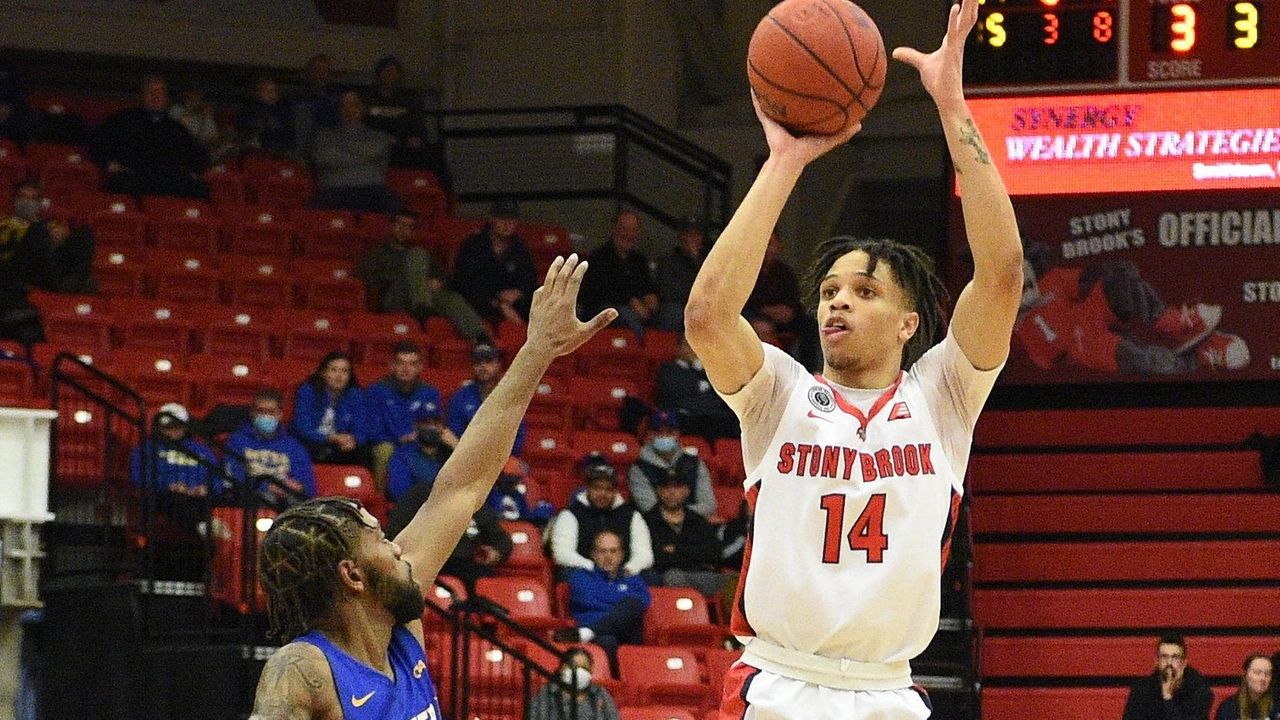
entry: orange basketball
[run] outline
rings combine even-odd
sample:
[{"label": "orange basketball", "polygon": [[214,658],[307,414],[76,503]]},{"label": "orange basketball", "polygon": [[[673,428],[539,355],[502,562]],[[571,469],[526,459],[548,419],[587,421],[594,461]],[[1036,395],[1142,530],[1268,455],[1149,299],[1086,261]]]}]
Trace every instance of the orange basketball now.
[{"label": "orange basketball", "polygon": [[748,52],[749,81],[765,114],[796,134],[835,134],[864,117],[878,100],[884,85],[887,63],[883,40],[874,22],[859,6],[847,0],[785,0],[773,8],[759,23],[751,39]]}]

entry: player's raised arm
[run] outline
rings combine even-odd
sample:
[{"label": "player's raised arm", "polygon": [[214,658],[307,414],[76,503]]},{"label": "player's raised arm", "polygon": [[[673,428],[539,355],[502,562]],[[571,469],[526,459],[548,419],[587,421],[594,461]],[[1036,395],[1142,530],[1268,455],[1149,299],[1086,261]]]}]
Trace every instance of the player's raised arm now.
[{"label": "player's raised arm", "polygon": [[984,370],[996,367],[1006,359],[1022,290],[1022,249],[1011,201],[966,104],[962,88],[964,42],[977,20],[979,0],[964,0],[950,9],[946,34],[940,48],[927,55],[911,48],[896,48],[892,56],[917,68],[922,82],[938,108],[948,148],[958,178],[966,232],[974,261],[974,276],[958,298],[950,325],[955,339],[973,366]]},{"label": "player's raised arm", "polygon": [[533,293],[526,343],[519,349],[506,373],[482,405],[437,477],[431,495],[395,540],[425,593],[455,546],[474,513],[484,501],[510,454],[519,424],[541,378],[554,358],[570,353],[617,317],[617,310],[606,309],[586,323],[577,320],[575,305],[587,263],[572,255],[567,259],[557,258],[548,271],[544,284]]},{"label": "player's raised arm", "polygon": [[805,166],[831,149],[848,141],[862,126],[857,122],[837,135],[796,137],[764,114],[757,101],[755,111],[763,126],[770,151],[769,156],[741,204],[707,256],[694,282],[685,311],[685,335],[705,367],[710,381],[717,390],[727,394],[735,393],[754,376],[763,363],[763,353],[760,342],[749,323],[741,315],[759,274],[768,240],[785,204]]}]

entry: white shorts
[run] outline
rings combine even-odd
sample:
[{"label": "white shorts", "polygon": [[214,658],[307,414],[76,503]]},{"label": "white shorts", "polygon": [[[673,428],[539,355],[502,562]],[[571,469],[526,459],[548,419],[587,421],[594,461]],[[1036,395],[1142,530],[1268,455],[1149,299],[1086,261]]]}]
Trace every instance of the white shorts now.
[{"label": "white shorts", "polygon": [[739,661],[732,666],[725,679],[718,720],[926,720],[931,716],[932,708],[924,689],[918,686],[894,690],[844,690],[821,686],[758,669]]}]

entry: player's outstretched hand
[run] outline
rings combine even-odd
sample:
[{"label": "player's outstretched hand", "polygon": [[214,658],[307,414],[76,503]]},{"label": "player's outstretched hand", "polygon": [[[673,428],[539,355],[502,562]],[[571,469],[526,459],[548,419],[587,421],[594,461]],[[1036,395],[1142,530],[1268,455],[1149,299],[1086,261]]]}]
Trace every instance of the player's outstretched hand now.
[{"label": "player's outstretched hand", "polygon": [[778,157],[792,158],[804,166],[832,149],[849,141],[862,127],[861,123],[855,123],[838,133],[830,135],[810,135],[796,136],[764,113],[756,96],[752,91],[753,106],[764,130],[771,155]]},{"label": "player's outstretched hand", "polygon": [[548,270],[544,283],[532,295],[527,336],[527,345],[543,355],[548,362],[557,357],[571,353],[617,317],[619,312],[611,308],[605,309],[586,323],[577,320],[576,305],[582,280],[587,268],[587,261],[579,261],[577,254],[572,254],[567,258],[557,257]]},{"label": "player's outstretched hand", "polygon": [[906,47],[895,48],[892,53],[893,58],[911,65],[919,71],[923,86],[938,105],[957,102],[963,103],[962,77],[963,73],[963,53],[965,40],[977,21],[979,0],[962,0],[950,8],[947,31],[939,48],[931,53],[925,54],[918,50]]}]

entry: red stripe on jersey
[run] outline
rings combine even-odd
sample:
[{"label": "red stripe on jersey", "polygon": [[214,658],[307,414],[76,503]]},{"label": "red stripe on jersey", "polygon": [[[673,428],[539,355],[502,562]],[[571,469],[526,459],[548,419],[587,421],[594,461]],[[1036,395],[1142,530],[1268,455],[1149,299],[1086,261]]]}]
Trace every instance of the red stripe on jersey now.
[{"label": "red stripe on jersey", "polygon": [[[748,521],[743,552],[743,559],[734,599],[730,625],[730,630],[733,635],[743,637],[752,637],[756,635],[747,618],[744,599],[753,543],[752,521]],[[759,480],[747,489],[745,498],[754,518],[760,485]]]},{"label": "red stripe on jersey", "polygon": [[815,380],[828,388],[832,394],[838,408],[847,414],[855,418],[859,423],[859,437],[865,440],[866,430],[870,422],[895,395],[904,377],[904,373],[900,371],[893,384],[886,389],[873,404],[865,415],[861,410],[843,398],[821,374],[814,375]]},{"label": "red stripe on jersey", "polygon": [[942,537],[941,544],[941,569],[945,571],[949,556],[954,531],[958,520],[958,516],[962,499],[962,495],[953,488],[951,490],[951,506],[946,528]]},{"label": "red stripe on jersey", "polygon": [[746,699],[751,683],[760,670],[740,661],[733,664],[727,672],[723,685],[722,696],[719,709],[718,720],[744,720],[748,704]]}]

